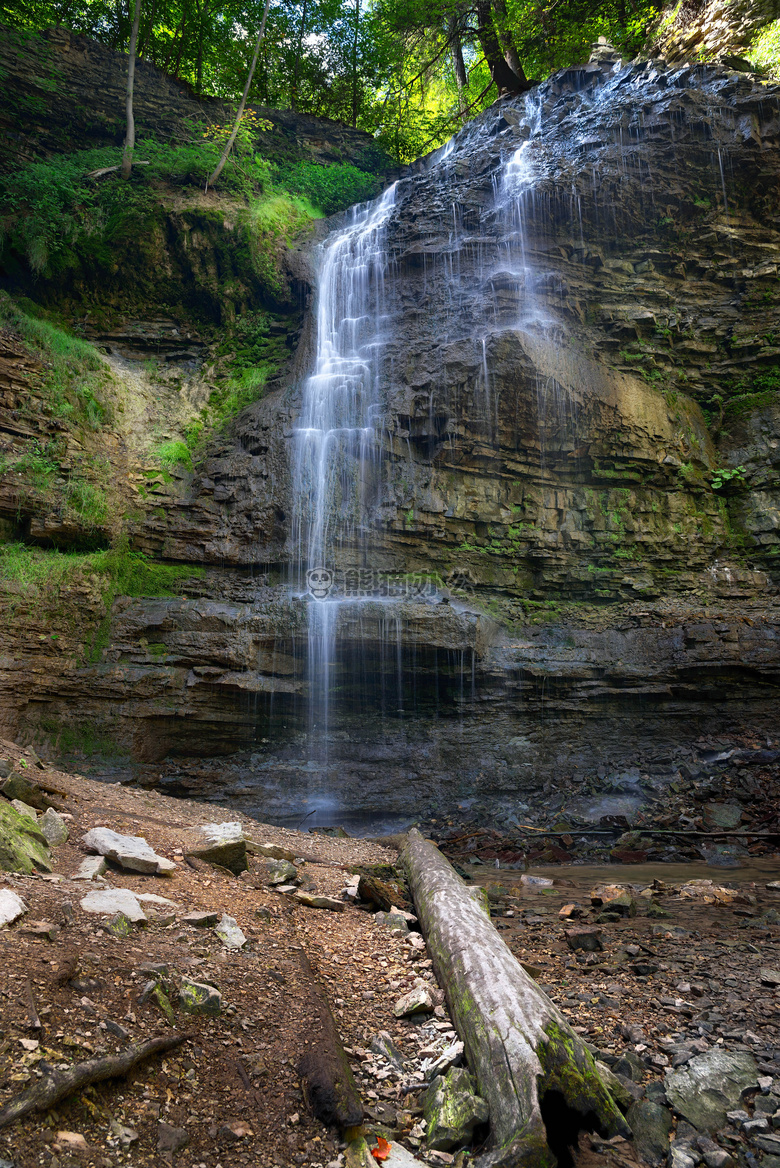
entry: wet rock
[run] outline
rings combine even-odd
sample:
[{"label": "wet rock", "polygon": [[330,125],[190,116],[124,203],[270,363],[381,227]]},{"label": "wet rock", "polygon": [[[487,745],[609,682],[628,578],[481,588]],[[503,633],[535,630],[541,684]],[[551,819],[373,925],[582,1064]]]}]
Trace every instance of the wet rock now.
[{"label": "wet rock", "polygon": [[65,820],[50,806],[38,821],[38,829],[45,837],[51,847],[58,846],[66,842],[69,837],[69,830]]},{"label": "wet rock", "polygon": [[738,804],[730,803],[711,803],[704,804],[703,811],[704,826],[708,829],[718,829],[733,830],[741,824],[742,808]]},{"label": "wet rock", "polygon": [[444,1076],[439,1076],[433,1081],[424,1098],[423,1105],[426,1124],[426,1142],[429,1149],[445,1151],[462,1146],[470,1142],[475,1126],[487,1122],[489,1115],[488,1104],[477,1095],[473,1078],[468,1070],[461,1068],[453,1068]]},{"label": "wet rock", "polygon": [[669,1138],[673,1125],[671,1113],[664,1107],[646,1100],[639,1100],[631,1105],[626,1117],[633,1133],[637,1150],[651,1165],[660,1165],[665,1163],[669,1150]]},{"label": "wet rock", "polygon": [[215,933],[225,946],[232,949],[241,949],[246,943],[247,939],[245,935],[239,927],[235,919],[224,913],[222,918],[214,929]]},{"label": "wet rock", "polygon": [[248,869],[247,855],[247,843],[240,822],[231,822],[220,824],[209,824],[199,828],[205,839],[204,844],[190,849],[187,855],[211,864],[223,867],[237,876]]},{"label": "wet rock", "polygon": [[593,889],[590,894],[591,903],[596,907],[600,907],[621,917],[632,917],[636,915],[636,903],[630,891],[619,885],[600,885]]},{"label": "wet rock", "polygon": [[340,912],[344,910],[345,904],[343,901],[333,897],[296,890],[294,893],[294,899],[299,903],[308,907]]},{"label": "wet rock", "polygon": [[396,1018],[409,1017],[422,1013],[432,1012],[434,1008],[434,1003],[430,992],[427,987],[421,985],[415,987],[399,999],[393,1007],[393,1012]]},{"label": "wet rock", "polygon": [[0,869],[30,874],[36,870],[47,872],[52,872],[52,859],[47,840],[39,831],[34,823],[25,815],[21,814],[8,804],[0,801]]},{"label": "wet rock", "polygon": [[107,863],[105,857],[98,855],[86,857],[81,863],[78,869],[72,878],[73,880],[86,881],[91,881],[99,878],[107,871]]},{"label": "wet rock", "polygon": [[183,976],[179,988],[179,1001],[182,1009],[187,1013],[211,1016],[218,1016],[222,1010],[222,995],[217,989],[207,984],[196,982]]},{"label": "wet rock", "polygon": [[11,924],[18,919],[28,911],[27,907],[21,897],[15,892],[9,889],[0,889],[0,927]]},{"label": "wet rock", "polygon": [[746,1090],[757,1087],[757,1065],[751,1054],[713,1049],[690,1060],[685,1067],[667,1074],[664,1083],[666,1094],[673,1109],[700,1131],[709,1132],[716,1131],[725,1124],[727,1112],[738,1106]]},{"label": "wet rock", "polygon": [[176,865],[171,861],[156,854],[143,837],[123,836],[108,828],[98,827],[90,830],[82,839],[87,849],[106,857],[125,870],[146,874],[170,874],[176,871]]},{"label": "wet rock", "polygon": [[185,1129],[173,1126],[160,1120],[157,1129],[157,1150],[162,1154],[172,1154],[186,1146],[189,1141],[189,1135]]},{"label": "wet rock", "polygon": [[121,913],[132,923],[146,922],[148,918],[144,912],[137,896],[129,889],[118,888],[89,892],[80,902],[81,908],[86,912],[108,916]]}]

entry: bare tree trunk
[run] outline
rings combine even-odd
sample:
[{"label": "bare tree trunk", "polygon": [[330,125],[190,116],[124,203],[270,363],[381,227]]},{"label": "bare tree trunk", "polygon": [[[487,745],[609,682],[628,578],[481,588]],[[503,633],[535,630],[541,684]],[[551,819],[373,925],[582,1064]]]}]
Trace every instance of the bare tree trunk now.
[{"label": "bare tree trunk", "polygon": [[295,58],[291,86],[291,108],[294,112],[297,108],[297,97],[298,83],[300,60],[302,55],[307,11],[307,0],[303,0],[301,22],[298,44],[298,50]]},{"label": "bare tree trunk", "polygon": [[204,27],[205,21],[208,14],[209,0],[203,0],[202,5],[198,7],[199,24],[198,41],[198,50],[196,72],[196,88],[198,95],[202,94],[203,51]]},{"label": "bare tree trunk", "polygon": [[477,0],[478,36],[494,82],[500,93],[520,93],[532,88],[533,83],[528,81],[522,68],[517,72],[507,63],[494,21],[490,0]]},{"label": "bare tree trunk", "polygon": [[156,0],[152,0],[152,4],[151,11],[149,15],[147,27],[140,47],[138,51],[139,58],[144,59],[146,55],[149,45],[151,39],[156,12]]},{"label": "bare tree trunk", "polygon": [[126,136],[124,145],[121,172],[122,179],[126,180],[130,178],[132,167],[132,158],[135,142],[135,128],[133,106],[134,80],[136,51],[140,18],[141,0],[135,0],[135,8],[130,40],[128,62],[128,75],[126,97]]},{"label": "bare tree trunk", "polygon": [[562,1151],[578,1129],[598,1127],[603,1134],[630,1136],[630,1130],[606,1088],[585,1045],[553,1003],[521,967],[490,921],[480,889],[468,889],[436,846],[412,828],[401,857],[439,984],[444,988],[452,1019],[464,1044],[469,1066],[476,1078],[480,1094],[490,1105],[491,1149],[477,1158],[474,1168],[553,1168],[556,1162],[554,1147]]},{"label": "bare tree trunk", "polygon": [[458,92],[458,110],[461,121],[466,122],[466,109],[467,103],[466,94],[468,79],[463,55],[458,16],[454,11],[448,15],[448,29],[447,33]]},{"label": "bare tree trunk", "polygon": [[263,15],[251,65],[232,131],[217,165],[214,171],[208,180],[206,186],[206,190],[215,184],[223,169],[236,138],[247,100],[258,59],[261,44],[265,30],[270,0],[265,0]]},{"label": "bare tree trunk", "polygon": [[355,0],[355,21],[353,45],[353,67],[352,90],[352,124],[353,128],[357,128],[358,101],[357,88],[357,60],[359,29],[360,5],[360,0]]}]

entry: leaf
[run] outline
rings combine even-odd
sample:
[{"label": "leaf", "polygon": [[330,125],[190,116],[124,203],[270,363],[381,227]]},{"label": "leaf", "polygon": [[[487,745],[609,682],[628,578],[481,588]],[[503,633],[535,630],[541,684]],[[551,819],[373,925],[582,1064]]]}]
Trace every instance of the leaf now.
[{"label": "leaf", "polygon": [[391,1145],[387,1140],[380,1136],[377,1139],[377,1145],[371,1148],[371,1155],[378,1161],[384,1161],[389,1157],[391,1150]]}]

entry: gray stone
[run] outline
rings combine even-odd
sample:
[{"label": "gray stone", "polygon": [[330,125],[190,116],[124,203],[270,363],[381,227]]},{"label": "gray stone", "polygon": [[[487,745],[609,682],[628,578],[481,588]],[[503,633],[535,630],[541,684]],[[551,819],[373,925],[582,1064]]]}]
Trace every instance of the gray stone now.
[{"label": "gray stone", "polygon": [[120,888],[95,891],[87,894],[80,902],[81,908],[87,912],[107,916],[111,916],[117,913],[123,913],[132,923],[145,922],[147,918],[136,895],[129,889]]},{"label": "gray stone", "polygon": [[416,986],[397,1001],[392,1009],[396,1018],[409,1017],[421,1013],[432,1012],[435,1006],[429,990],[424,986]]},{"label": "gray stone", "polygon": [[51,847],[58,846],[66,842],[69,837],[69,829],[64,819],[54,809],[49,807],[38,822],[38,828],[45,837]]},{"label": "gray stone", "polygon": [[706,803],[703,808],[704,826],[708,828],[734,829],[740,825],[742,814],[742,809],[739,805],[731,803]]},{"label": "gray stone", "polygon": [[157,1130],[157,1149],[161,1154],[178,1152],[189,1143],[189,1135],[185,1129],[174,1126],[159,1120]]},{"label": "gray stone", "polygon": [[375,922],[386,927],[395,935],[404,936],[408,935],[409,929],[404,916],[399,913],[391,912],[388,913],[380,912],[375,914],[374,918]]},{"label": "gray stone", "polygon": [[760,979],[763,984],[774,986],[780,986],[780,970],[763,967],[760,971]]},{"label": "gray stone", "polygon": [[89,850],[105,856],[126,870],[146,874],[169,874],[176,871],[176,865],[171,861],[156,854],[143,837],[123,836],[108,828],[98,827],[90,830],[83,838],[83,842]]},{"label": "gray stone", "polygon": [[486,1123],[489,1117],[489,1108],[487,1103],[477,1095],[474,1081],[469,1071],[464,1068],[453,1068],[444,1076],[438,1076],[434,1079],[424,1097],[423,1104],[426,1126],[426,1143],[430,1150],[446,1151],[462,1146],[470,1142],[475,1126]]},{"label": "gray stone", "polygon": [[370,1046],[370,1050],[392,1065],[397,1071],[403,1071],[404,1067],[404,1055],[394,1043],[390,1034],[386,1031],[380,1031],[371,1041]]},{"label": "gray stone", "polygon": [[226,869],[237,876],[248,870],[247,853],[247,844],[240,822],[229,822],[221,824],[212,823],[201,827],[200,831],[205,837],[205,844],[189,849],[187,854],[193,857]]},{"label": "gray stone", "polygon": [[751,1054],[713,1049],[704,1054],[695,1056],[685,1067],[667,1074],[665,1081],[665,1091],[673,1109],[701,1131],[714,1131],[724,1126],[727,1112],[737,1108],[746,1090],[757,1087],[757,1065]]},{"label": "gray stone", "polygon": [[28,911],[27,907],[19,895],[15,892],[9,889],[4,888],[0,890],[0,927],[11,924],[18,919]]},{"label": "gray stone", "polygon": [[186,914],[181,917],[181,923],[186,924],[198,928],[210,928],[216,926],[220,919],[219,913],[213,912],[196,910]]},{"label": "gray stone", "polygon": [[295,882],[298,878],[298,869],[290,862],[284,859],[265,859],[263,866],[265,873],[265,883],[271,886],[283,885]]},{"label": "gray stone", "polygon": [[108,922],[106,926],[107,931],[116,937],[121,939],[127,937],[132,933],[133,927],[132,923],[123,912],[117,912]]},{"label": "gray stone", "polygon": [[[616,1075],[611,1068],[601,1061],[596,1061],[595,1065],[604,1084],[619,1106],[624,1110],[631,1106],[636,1097],[634,1093],[635,1088],[631,1080]],[[631,1087],[627,1087],[626,1083],[631,1083]]]},{"label": "gray stone", "polygon": [[590,952],[602,951],[601,936],[602,929],[584,926],[564,930],[565,939],[570,949],[574,951],[579,950]]},{"label": "gray stone", "polygon": [[51,805],[51,801],[45,794],[38,785],[18,772],[14,772],[0,785],[0,790],[8,800],[19,800],[39,810],[44,810]]},{"label": "gray stone", "polygon": [[298,890],[294,893],[294,899],[304,906],[314,908],[340,912],[344,910],[345,906],[345,902],[330,896],[309,893]]},{"label": "gray stone", "polygon": [[99,855],[85,857],[72,879],[82,881],[91,881],[97,879],[103,875],[107,869],[107,863],[105,857]]},{"label": "gray stone", "polygon": [[29,818],[37,824],[38,814],[35,808],[24,802],[18,799],[11,800],[11,806],[20,814]]},{"label": "gray stone", "polygon": [[673,1124],[671,1113],[664,1107],[646,1100],[639,1100],[630,1106],[626,1117],[634,1136],[636,1146],[640,1154],[652,1165],[660,1165],[665,1163],[669,1150],[669,1139]]},{"label": "gray stone", "polygon": [[179,999],[182,1009],[187,1013],[211,1016],[218,1016],[222,1010],[222,995],[217,989],[207,984],[195,982],[186,977],[182,977],[179,989]]},{"label": "gray stone", "polygon": [[215,933],[226,947],[234,949],[240,949],[246,944],[247,938],[237,924],[235,919],[224,913],[222,918],[214,929]]}]

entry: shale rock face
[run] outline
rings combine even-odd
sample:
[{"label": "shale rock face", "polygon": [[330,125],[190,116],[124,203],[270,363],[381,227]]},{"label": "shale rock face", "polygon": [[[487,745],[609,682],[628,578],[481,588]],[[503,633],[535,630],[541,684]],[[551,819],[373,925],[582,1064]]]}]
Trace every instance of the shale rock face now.
[{"label": "shale rock face", "polygon": [[[251,759],[226,792],[265,815],[294,815],[304,796],[312,808],[339,802],[361,811],[413,814],[433,780],[442,804],[472,795],[508,798],[565,768],[646,755],[728,725],[775,731],[779,651],[775,566],[780,546],[779,466],[780,308],[776,293],[780,243],[774,215],[780,171],[780,91],[714,66],[623,65],[605,50],[589,64],[557,74],[530,100],[499,101],[457,135],[452,148],[420,161],[399,181],[388,227],[378,457],[364,487],[366,507],[338,569],[380,573],[397,582],[397,604],[342,604],[331,676],[337,694],[327,766],[313,771],[302,744],[307,727],[307,597],[290,596],[293,434],[303,378],[310,372],[315,319],[309,311],[288,381],[249,409],[191,476],[159,489],[136,540],[147,552],[209,566],[205,578],[177,599],[115,601],[104,659],[96,665],[29,654],[19,668],[35,668],[35,702],[18,671],[7,683],[6,731],[71,720],[74,708],[141,759],[224,753],[251,745]],[[311,279],[300,256],[301,288]]]}]

